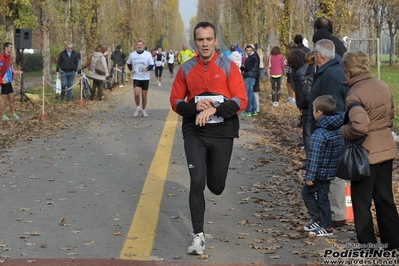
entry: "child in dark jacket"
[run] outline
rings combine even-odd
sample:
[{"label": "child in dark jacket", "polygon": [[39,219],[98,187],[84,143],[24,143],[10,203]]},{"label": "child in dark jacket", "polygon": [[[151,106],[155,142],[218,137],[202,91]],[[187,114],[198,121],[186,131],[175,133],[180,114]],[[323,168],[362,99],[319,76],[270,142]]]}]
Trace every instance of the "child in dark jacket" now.
[{"label": "child in dark jacket", "polygon": [[335,178],[336,169],[343,150],[343,139],[340,129],[344,120],[344,112],[335,113],[336,101],[331,95],[323,95],[316,98],[313,103],[313,116],[315,117],[317,129],[311,134],[306,166],[306,180],[301,192],[305,204],[311,216],[310,222],[303,227],[305,231],[309,231],[309,233],[318,236],[328,236],[333,234],[331,211],[328,195],[331,180]]}]

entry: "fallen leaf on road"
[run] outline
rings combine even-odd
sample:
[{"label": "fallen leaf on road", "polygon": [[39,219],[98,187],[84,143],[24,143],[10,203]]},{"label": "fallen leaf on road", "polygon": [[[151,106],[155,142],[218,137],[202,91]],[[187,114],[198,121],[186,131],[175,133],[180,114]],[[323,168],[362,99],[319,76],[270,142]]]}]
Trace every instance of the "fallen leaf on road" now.
[{"label": "fallen leaf on road", "polygon": [[87,246],[91,245],[95,243],[95,241],[90,241],[92,242],[84,243],[82,244],[86,246]]},{"label": "fallen leaf on road", "polygon": [[28,232],[24,233],[27,234],[31,236],[39,236],[42,234],[36,231],[32,231],[34,232]]},{"label": "fallen leaf on road", "polygon": [[198,258],[202,260],[205,260],[209,258],[211,256],[208,254],[201,254],[203,255],[199,255]]}]

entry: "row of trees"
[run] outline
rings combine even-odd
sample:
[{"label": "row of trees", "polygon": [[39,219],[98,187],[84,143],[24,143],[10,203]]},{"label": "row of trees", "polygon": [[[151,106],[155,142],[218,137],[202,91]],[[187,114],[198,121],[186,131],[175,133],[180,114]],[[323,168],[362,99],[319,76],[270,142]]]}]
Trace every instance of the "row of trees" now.
[{"label": "row of trees", "polygon": [[215,22],[225,44],[229,46],[230,40],[238,40],[241,46],[251,43],[257,43],[264,49],[271,45],[280,45],[285,49],[285,45],[292,41],[295,34],[301,34],[311,42],[314,21],[317,17],[325,16],[333,22],[333,34],[339,38],[346,36],[350,38],[380,38],[382,31],[390,37],[391,50],[391,65],[393,56],[396,32],[399,27],[399,0],[393,0],[222,0],[218,1],[210,0],[198,0],[198,8],[197,17],[191,20],[190,25],[191,30],[198,21],[207,20]]},{"label": "row of trees", "polygon": [[139,40],[144,40],[149,49],[160,47],[167,49],[171,47],[180,47],[186,40],[184,25],[179,12],[179,0],[147,0],[143,1],[133,0],[2,0],[0,4],[0,25],[4,25],[0,32],[0,40],[14,40],[15,28],[33,28],[33,48],[42,50],[44,65],[42,70],[46,73],[51,73],[51,65],[65,46],[65,42],[72,41],[76,50],[80,52],[83,63],[98,44],[108,45],[112,51],[117,44],[122,44],[125,52],[129,53],[134,49],[135,43]]},{"label": "row of trees", "polygon": [[192,31],[196,23],[206,20],[214,23],[218,30],[221,48],[227,47],[231,40],[237,40],[241,47],[249,43],[256,43],[264,49],[271,45],[279,45],[284,48],[286,44],[292,40],[294,35],[298,33],[311,40],[314,19],[324,15],[333,21],[334,35],[340,38],[344,36],[356,37],[379,38],[383,31],[391,38],[391,55],[393,55],[396,32],[399,27],[399,0],[393,0],[202,0],[198,0],[197,15],[190,20],[190,29],[186,32],[179,11],[179,0],[4,0],[0,2],[0,26],[0,40],[13,40],[15,28],[32,28],[34,35],[33,48],[42,50],[44,63],[43,72],[50,73],[52,63],[64,46],[65,42],[69,40],[73,42],[85,61],[96,45],[100,43],[109,46],[112,50],[116,44],[122,44],[126,52],[133,51],[136,40],[144,40],[149,49],[160,47],[179,49],[186,40],[186,35],[192,36]]}]

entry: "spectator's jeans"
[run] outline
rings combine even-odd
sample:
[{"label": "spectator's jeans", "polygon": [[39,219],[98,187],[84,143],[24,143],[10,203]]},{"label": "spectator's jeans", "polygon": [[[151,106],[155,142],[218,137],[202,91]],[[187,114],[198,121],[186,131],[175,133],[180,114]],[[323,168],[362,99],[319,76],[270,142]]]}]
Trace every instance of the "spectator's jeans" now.
[{"label": "spectator's jeans", "polygon": [[247,99],[247,107],[245,111],[248,113],[256,112],[257,109],[255,96],[253,90],[253,88],[255,84],[256,79],[254,78],[245,78],[244,81],[246,89]]},{"label": "spectator's jeans", "polygon": [[66,92],[66,100],[70,101],[72,97],[72,87],[76,71],[72,71],[68,72],[61,70],[61,75],[62,85],[61,96],[62,100],[65,96],[65,90]]},{"label": "spectator's jeans", "polygon": [[[330,205],[328,195],[329,191],[330,181],[323,181],[316,179],[313,185],[309,186],[305,184],[302,189],[301,194],[305,204],[308,210],[311,215],[312,220],[315,221],[321,220],[321,226],[324,228],[328,228],[332,227],[332,222]],[[317,194],[317,199],[316,196],[316,192]]]}]

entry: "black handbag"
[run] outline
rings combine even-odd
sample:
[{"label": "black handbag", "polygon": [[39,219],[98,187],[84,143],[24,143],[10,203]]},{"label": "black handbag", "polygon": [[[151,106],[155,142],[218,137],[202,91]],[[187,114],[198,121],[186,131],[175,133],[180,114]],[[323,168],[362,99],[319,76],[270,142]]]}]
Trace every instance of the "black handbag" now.
[{"label": "black handbag", "polygon": [[[337,167],[336,176],[342,179],[346,180],[355,181],[359,181],[369,176],[370,176],[370,168],[368,158],[367,156],[368,150],[361,145],[368,136],[366,133],[364,136],[357,140],[349,140],[345,139],[344,143],[345,143],[344,149],[342,155],[340,159]],[[349,112],[352,107],[357,106],[364,106],[358,102],[354,102],[349,105],[345,115],[344,124],[347,124],[349,121]]]}]

